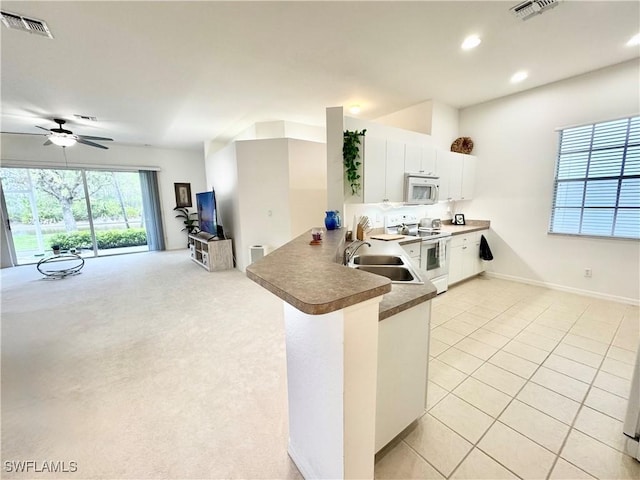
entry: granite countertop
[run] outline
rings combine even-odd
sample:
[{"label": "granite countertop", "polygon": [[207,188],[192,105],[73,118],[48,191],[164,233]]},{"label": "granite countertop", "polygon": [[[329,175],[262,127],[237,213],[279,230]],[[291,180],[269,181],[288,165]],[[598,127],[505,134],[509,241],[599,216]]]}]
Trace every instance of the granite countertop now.
[{"label": "granite countertop", "polygon": [[[345,229],[339,229],[325,232],[321,245],[310,245],[311,236],[310,231],[303,234],[265,256],[247,267],[246,272],[248,277],[301,311],[308,314],[317,315],[333,312],[384,294],[380,307],[379,319],[382,320],[436,296],[436,288],[427,280],[423,285],[413,285],[392,284],[388,278],[344,266],[340,262],[344,246]],[[397,242],[389,242],[370,240],[371,249],[365,245],[359,249],[358,253],[372,252],[398,253],[407,255]]]},{"label": "granite countertop", "polygon": [[449,232],[453,235],[465,234],[478,231],[485,230],[490,228],[490,221],[486,220],[465,220],[466,225],[456,225],[452,224],[450,220],[442,222],[441,231]]}]

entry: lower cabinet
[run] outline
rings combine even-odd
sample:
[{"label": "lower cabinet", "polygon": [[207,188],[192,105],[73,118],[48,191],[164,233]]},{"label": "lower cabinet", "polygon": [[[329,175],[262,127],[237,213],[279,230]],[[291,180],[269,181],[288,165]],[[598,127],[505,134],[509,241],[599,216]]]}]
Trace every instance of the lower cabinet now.
[{"label": "lower cabinet", "polygon": [[376,414],[375,447],[376,453],[414,421],[424,415],[426,404],[431,305],[430,300],[378,322],[378,360]]},{"label": "lower cabinet", "polygon": [[418,265],[420,265],[421,255],[421,242],[414,242],[402,245],[401,245],[404,250],[411,259]]},{"label": "lower cabinet", "polygon": [[484,266],[482,261],[479,256],[481,232],[474,232],[469,234],[459,235],[454,235],[451,240],[450,249],[449,284],[455,283],[478,274],[484,271]]}]

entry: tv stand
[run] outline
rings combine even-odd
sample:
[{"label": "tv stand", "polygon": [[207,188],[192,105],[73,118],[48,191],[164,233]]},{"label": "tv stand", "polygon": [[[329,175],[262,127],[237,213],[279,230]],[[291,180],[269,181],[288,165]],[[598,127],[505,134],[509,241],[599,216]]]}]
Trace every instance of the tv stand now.
[{"label": "tv stand", "polygon": [[220,240],[214,239],[218,237],[202,232],[198,234],[190,234],[188,238],[190,257],[193,261],[210,272],[224,270],[233,269],[233,262],[232,245],[230,239]]}]

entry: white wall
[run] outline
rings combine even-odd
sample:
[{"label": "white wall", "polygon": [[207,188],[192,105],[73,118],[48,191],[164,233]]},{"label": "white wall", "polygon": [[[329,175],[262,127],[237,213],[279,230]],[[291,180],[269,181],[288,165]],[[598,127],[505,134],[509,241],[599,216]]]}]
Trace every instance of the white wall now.
[{"label": "white wall", "polygon": [[327,201],[327,187],[326,144],[290,139],[288,143],[289,153],[289,195],[291,226],[291,239],[314,227],[323,227]]},{"label": "white wall", "polygon": [[374,119],[377,123],[426,134],[431,134],[432,128],[433,102],[429,100],[406,108],[388,115]]},{"label": "white wall", "polygon": [[343,210],[345,196],[344,192],[345,186],[345,176],[343,162],[343,133],[345,128],[344,124],[343,107],[330,107],[326,109],[326,147],[327,151],[326,156],[327,180],[327,210]]},{"label": "white wall", "polygon": [[436,100],[428,100],[393,113],[376,119],[375,122],[381,124],[415,132],[426,134],[432,136],[432,144],[438,148],[449,151],[451,144],[459,135],[459,110],[456,108]]},{"label": "white wall", "polygon": [[[547,234],[552,202],[555,163],[558,138],[555,128],[599,121],[638,113],[640,106],[639,84],[640,62],[636,60],[612,67],[462,110],[460,114],[460,131],[472,138],[475,144],[474,154],[478,155],[477,181],[474,200],[466,205],[463,212],[470,218],[486,218],[491,220],[492,231],[489,240],[495,258],[488,267],[497,273],[544,284],[549,284],[605,296],[619,297],[637,302],[640,294],[640,250],[638,241],[585,238]],[[584,268],[592,268],[593,278],[584,278]]]},{"label": "white wall", "polygon": [[451,145],[455,139],[459,137],[459,111],[458,109],[438,101],[432,101],[431,135],[433,140],[433,145],[445,151],[450,151]]},{"label": "white wall", "polygon": [[1,155],[2,164],[13,166],[56,167],[72,166],[77,167],[112,167],[116,170],[120,167],[128,168],[135,167],[154,167],[159,169],[158,178],[161,206],[163,217],[166,249],[186,248],[186,233],[180,231],[183,226],[173,211],[175,203],[174,183],[190,183],[195,211],[195,194],[208,189],[205,183],[205,172],[202,152],[188,150],[168,149],[110,144],[108,150],[104,150],[78,145],[66,149],[67,157],[66,162],[61,148],[52,146],[43,147],[44,136],[8,135],[2,135]]},{"label": "white wall", "polygon": [[251,245],[265,245],[270,248],[278,247],[290,240],[291,224],[289,206],[288,139],[271,139],[236,142],[236,156],[238,168],[238,193],[239,217],[236,221],[235,232],[242,231],[242,237],[235,242],[238,267],[243,270],[249,263],[249,249]]},{"label": "white wall", "polygon": [[238,194],[238,175],[236,157],[236,143],[231,143],[223,148],[210,150],[213,153],[208,153],[205,160],[206,179],[207,187],[215,189],[217,208],[218,224],[223,226],[225,235],[235,240],[232,243],[234,247],[234,256],[237,243],[242,241],[241,233],[236,226],[236,221],[239,217]]},{"label": "white wall", "polygon": [[265,245],[267,252],[279,247],[305,231],[315,226],[322,226],[327,203],[326,176],[326,146],[322,143],[286,138],[272,138],[236,141],[208,155],[206,161],[207,183],[216,190],[219,221],[224,226],[225,234],[233,240],[237,268],[243,271],[250,262],[249,248],[253,245]]}]

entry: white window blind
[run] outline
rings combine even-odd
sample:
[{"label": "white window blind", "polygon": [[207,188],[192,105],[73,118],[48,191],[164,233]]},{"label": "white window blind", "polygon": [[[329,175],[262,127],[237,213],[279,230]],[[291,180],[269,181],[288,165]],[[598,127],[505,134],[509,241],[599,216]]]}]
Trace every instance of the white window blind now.
[{"label": "white window blind", "polygon": [[553,206],[549,229],[550,233],[627,238],[640,238],[640,116],[569,128],[561,130],[556,170]]}]

